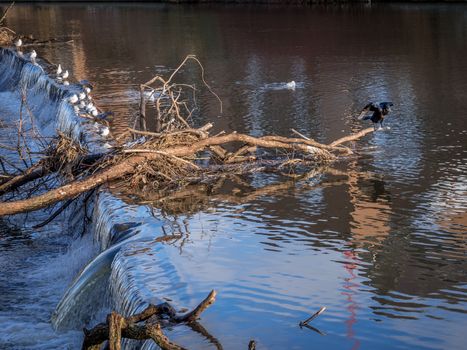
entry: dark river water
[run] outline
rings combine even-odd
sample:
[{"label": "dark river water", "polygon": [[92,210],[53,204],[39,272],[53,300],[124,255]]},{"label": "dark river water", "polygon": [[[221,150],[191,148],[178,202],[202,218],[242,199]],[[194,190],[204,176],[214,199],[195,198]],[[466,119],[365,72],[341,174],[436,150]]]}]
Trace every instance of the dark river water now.
[{"label": "dark river water", "polygon": [[[167,206],[150,210],[162,223],[164,231],[182,234],[183,239],[173,244],[153,246],[136,243],[127,248],[122,264],[133,274],[140,298],[170,298],[178,306],[192,307],[213,288],[220,292],[216,303],[202,315],[201,324],[227,349],[246,349],[250,339],[255,339],[259,349],[466,349],[467,308],[467,5],[402,5],[281,9],[272,7],[210,7],[82,4],[78,5],[15,5],[6,23],[20,33],[31,33],[41,41],[52,37],[73,39],[73,43],[35,47],[39,55],[66,67],[77,80],[87,79],[95,83],[94,98],[99,106],[117,113],[111,132],[117,135],[126,129],[138,106],[138,85],[156,74],[168,75],[189,54],[196,54],[205,68],[207,81],[223,100],[223,114],[216,99],[200,87],[195,123],[215,122],[215,130],[236,130],[258,136],[270,133],[291,136],[290,127],[325,143],[369,126],[353,117],[369,101],[393,101],[394,109],[387,120],[387,129],[371,134],[353,145],[356,154],[295,185],[285,178],[266,174],[227,180],[212,197],[193,198],[189,213]],[[0,231],[0,261],[3,267],[0,282],[0,348],[16,349],[65,348],[57,339],[63,338],[69,349],[79,347],[80,329],[56,335],[47,322],[71,278],[85,258],[78,256],[82,246],[91,246],[90,239],[76,241],[59,238],[60,224],[54,224],[38,233],[32,230]],[[192,349],[215,348],[208,339],[180,326],[168,333],[176,341]],[[136,221],[146,222],[144,230],[153,231],[152,222],[137,215],[150,216],[146,206],[133,205]],[[180,80],[199,83],[199,69],[192,64],[182,71]],[[317,331],[297,325],[324,305],[328,309],[311,324]],[[286,89],[286,82],[296,81],[296,90]],[[37,333],[33,341],[28,329]]]}]

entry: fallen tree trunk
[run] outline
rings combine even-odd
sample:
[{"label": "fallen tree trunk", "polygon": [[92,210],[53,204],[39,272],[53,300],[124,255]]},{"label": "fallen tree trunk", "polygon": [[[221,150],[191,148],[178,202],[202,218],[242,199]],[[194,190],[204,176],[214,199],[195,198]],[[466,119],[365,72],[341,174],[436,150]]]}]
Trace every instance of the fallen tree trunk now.
[{"label": "fallen tree trunk", "polygon": [[98,186],[121,177],[129,173],[141,162],[147,159],[145,156],[135,156],[129,158],[123,163],[112,166],[107,169],[90,176],[85,179],[76,181],[44,193],[44,194],[27,199],[11,202],[5,202],[0,204],[0,216],[8,215],[37,210],[48,206],[57,202],[73,198],[80,194],[88,191]]},{"label": "fallen tree trunk", "polygon": [[49,173],[46,168],[38,164],[38,166],[32,167],[27,170],[24,174],[17,175],[12,178],[6,182],[0,185],[0,195],[10,192],[18,188],[27,183],[35,180],[40,178]]},{"label": "fallen tree trunk", "polygon": [[370,133],[375,131],[376,130],[372,127],[365,129],[357,133],[347,136],[341,138],[333,142],[328,146],[335,147],[336,147],[342,144],[343,143],[357,140]]},{"label": "fallen tree trunk", "polygon": [[[189,145],[158,148],[154,149],[152,145],[142,148],[129,148],[119,154],[134,153],[134,155],[126,156],[119,160],[114,165],[110,165],[98,172],[83,179],[75,181],[32,198],[0,204],[0,216],[16,214],[41,209],[57,202],[70,199],[101,185],[133,173],[138,166],[149,161],[157,160],[161,157],[167,157],[187,167],[197,170],[203,170],[187,159],[194,156],[201,151],[229,143],[238,142],[252,146],[268,149],[279,149],[298,152],[313,157],[316,161],[327,162],[335,160],[336,156],[332,152],[345,155],[351,153],[350,149],[337,146],[343,143],[360,138],[373,130],[371,127],[356,134],[339,139],[328,145],[321,144],[309,139],[291,138],[276,136],[266,136],[258,138],[234,132],[226,135],[203,138]],[[37,178],[39,173],[32,172],[32,177]],[[226,163],[233,159],[226,155]],[[88,158],[98,159],[100,158],[92,155]],[[235,156],[240,152],[235,152],[229,156]],[[28,178],[23,178],[20,182],[24,182]],[[3,187],[9,187],[4,183]]]}]

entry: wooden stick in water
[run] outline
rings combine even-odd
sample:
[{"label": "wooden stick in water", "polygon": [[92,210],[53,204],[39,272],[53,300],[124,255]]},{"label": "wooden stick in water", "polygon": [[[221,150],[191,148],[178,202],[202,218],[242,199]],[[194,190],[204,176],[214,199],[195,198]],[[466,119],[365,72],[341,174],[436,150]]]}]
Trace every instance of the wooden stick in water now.
[{"label": "wooden stick in water", "polygon": [[326,307],[321,307],[319,311],[318,311],[307,319],[299,323],[300,326],[304,326],[306,325],[317,317],[321,314],[326,310]]}]

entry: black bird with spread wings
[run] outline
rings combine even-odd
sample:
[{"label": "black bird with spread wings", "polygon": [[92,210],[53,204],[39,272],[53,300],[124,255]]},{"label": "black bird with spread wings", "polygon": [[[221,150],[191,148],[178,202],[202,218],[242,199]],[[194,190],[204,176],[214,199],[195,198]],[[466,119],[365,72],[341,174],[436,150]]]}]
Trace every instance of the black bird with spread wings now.
[{"label": "black bird with spread wings", "polygon": [[[371,120],[374,124],[375,130],[378,122],[381,126],[383,128],[383,123],[385,116],[391,112],[391,108],[394,104],[391,102],[382,102],[378,103],[370,103],[363,108],[358,117],[358,119],[363,120]],[[373,112],[370,116],[369,112]]]}]

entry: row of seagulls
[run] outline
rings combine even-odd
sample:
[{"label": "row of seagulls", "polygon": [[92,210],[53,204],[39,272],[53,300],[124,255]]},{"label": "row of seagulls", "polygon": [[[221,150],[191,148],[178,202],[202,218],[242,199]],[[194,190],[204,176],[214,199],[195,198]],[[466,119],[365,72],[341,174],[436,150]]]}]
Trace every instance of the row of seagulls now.
[{"label": "row of seagulls", "polygon": [[[91,116],[94,118],[98,117],[100,114],[98,110],[94,105],[92,101],[92,97],[90,94],[92,90],[92,86],[89,82],[85,81],[81,81],[80,84],[83,90],[78,93],[79,94],[74,94],[70,97],[68,101],[72,104],[75,111],[78,115],[84,114],[84,116]],[[109,114],[104,114],[104,116],[99,119],[104,119]]]},{"label": "row of seagulls", "polygon": [[67,80],[69,76],[69,74],[68,70],[63,71],[61,64],[59,64],[56,71],[56,79],[58,83],[63,82],[64,85],[69,85],[69,83]]},{"label": "row of seagulls", "polygon": [[[99,116],[99,112],[92,102],[92,98],[90,94],[92,90],[92,85],[86,81],[81,81],[80,84],[83,90],[76,94],[71,95],[67,100],[73,107],[74,112],[78,115],[84,113],[95,118]],[[56,78],[57,82],[63,82],[64,85],[69,85],[67,80],[69,76],[68,70],[63,70],[61,64],[59,64],[56,71]],[[106,137],[110,135],[110,131],[109,127],[95,122],[94,127],[101,136]],[[21,47],[23,43],[20,37],[14,43],[16,50],[22,56]],[[35,50],[32,50],[29,55],[30,60],[34,65],[36,62],[37,54]],[[103,113],[100,119],[105,120],[110,113]],[[105,143],[104,148],[113,148],[109,143]]]},{"label": "row of seagulls", "polygon": [[[23,56],[22,48],[23,42],[21,38],[18,38],[14,43],[15,48],[19,56]],[[33,49],[30,53],[29,56],[30,61],[35,65],[36,65],[37,52]]]}]

